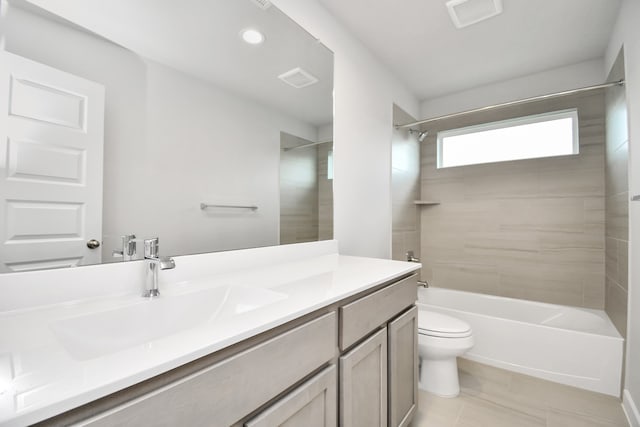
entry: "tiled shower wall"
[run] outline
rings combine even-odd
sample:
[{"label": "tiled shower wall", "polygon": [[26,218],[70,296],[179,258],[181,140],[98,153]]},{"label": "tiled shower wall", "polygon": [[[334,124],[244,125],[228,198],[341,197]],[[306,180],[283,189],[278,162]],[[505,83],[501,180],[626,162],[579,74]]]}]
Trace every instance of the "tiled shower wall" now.
[{"label": "tiled shower wall", "polygon": [[[603,90],[569,96],[436,122],[429,125],[430,135],[422,144],[421,185],[421,199],[440,201],[440,205],[421,207],[421,241],[422,277],[436,286],[538,301],[594,308],[605,308],[605,179],[605,115]],[[436,135],[437,131],[570,108],[578,108],[580,153],[575,155],[436,169]]]},{"label": "tiled shower wall", "polygon": [[322,144],[317,146],[318,178],[318,240],[328,240],[333,239],[333,179],[328,177],[329,168],[328,161],[329,154],[333,148],[333,143]]},{"label": "tiled shower wall", "polygon": [[[328,156],[332,148],[332,143],[327,143],[300,149],[285,151],[281,150],[280,167],[280,244],[300,243],[312,241],[333,239],[333,192],[332,188],[333,180],[328,177]],[[281,137],[281,144],[282,148],[302,145],[312,143],[304,139],[282,132]]]},{"label": "tiled shower wall", "polygon": [[[300,243],[318,240],[318,153],[317,146],[286,151],[281,150],[280,165],[280,244]],[[311,143],[310,141],[281,132],[281,148],[290,147]]]},{"label": "tiled shower wall", "polygon": [[[415,136],[410,135],[407,130],[394,130],[392,138],[392,260],[406,260],[407,251],[414,251],[414,256],[420,257],[420,236],[419,213],[413,201],[419,199],[420,189],[420,145]],[[416,120],[394,104],[393,117],[394,123],[399,124],[412,122]]]},{"label": "tiled shower wall", "polygon": [[[606,212],[606,242],[605,251],[606,279],[605,310],[622,336],[626,338],[627,320],[629,232],[629,223],[628,204],[629,198],[628,175],[629,143],[625,91],[623,87],[616,86],[608,89],[606,93],[606,172],[605,176]],[[624,78],[624,63],[621,55],[613,66],[611,80],[618,80]]]}]

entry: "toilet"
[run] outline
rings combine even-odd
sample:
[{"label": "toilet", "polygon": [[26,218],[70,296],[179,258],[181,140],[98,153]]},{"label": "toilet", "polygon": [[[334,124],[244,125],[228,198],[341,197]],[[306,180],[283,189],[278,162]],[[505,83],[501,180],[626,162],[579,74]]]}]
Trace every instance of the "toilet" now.
[{"label": "toilet", "polygon": [[457,367],[457,357],[463,354],[473,346],[474,342],[471,328],[469,324],[461,320],[448,315],[420,308],[418,315],[418,350],[420,362],[419,387],[423,390],[430,392],[442,397],[456,397],[460,392]]}]

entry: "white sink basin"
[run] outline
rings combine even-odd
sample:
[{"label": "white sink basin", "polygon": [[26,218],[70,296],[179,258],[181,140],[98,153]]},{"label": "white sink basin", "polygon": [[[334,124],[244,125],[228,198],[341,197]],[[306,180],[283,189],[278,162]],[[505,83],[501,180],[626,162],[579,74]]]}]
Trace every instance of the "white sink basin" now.
[{"label": "white sink basin", "polygon": [[153,341],[181,331],[214,321],[216,322],[269,305],[286,298],[286,294],[275,292],[267,289],[232,286],[226,286],[173,296],[163,296],[153,299],[140,298],[125,306],[89,314],[59,320],[50,325],[53,332],[73,358],[79,360],[87,360]]}]

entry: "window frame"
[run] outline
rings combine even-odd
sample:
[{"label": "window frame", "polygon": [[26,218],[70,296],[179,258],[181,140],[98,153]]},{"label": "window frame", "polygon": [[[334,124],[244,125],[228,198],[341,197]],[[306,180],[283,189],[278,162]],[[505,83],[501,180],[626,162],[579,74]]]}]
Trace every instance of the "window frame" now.
[{"label": "window frame", "polygon": [[[577,108],[567,109],[525,116],[492,122],[485,123],[453,129],[441,131],[437,132],[437,169],[441,169],[455,167],[469,166],[495,163],[551,157],[556,157],[579,154],[579,120]],[[519,159],[497,160],[486,162],[472,163],[449,166],[443,166],[443,139],[448,137],[466,135],[481,132],[526,125],[564,119],[572,118],[572,153],[564,154],[554,154],[546,156],[532,157],[524,157]]]}]

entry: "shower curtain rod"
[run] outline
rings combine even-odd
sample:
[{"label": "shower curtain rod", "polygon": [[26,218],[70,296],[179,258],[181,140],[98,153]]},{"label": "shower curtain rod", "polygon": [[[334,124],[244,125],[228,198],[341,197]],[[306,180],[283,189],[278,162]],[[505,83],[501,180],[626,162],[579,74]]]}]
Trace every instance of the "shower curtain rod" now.
[{"label": "shower curtain rod", "polygon": [[621,80],[612,82],[575,89],[544,95],[527,98],[519,100],[502,103],[464,111],[421,120],[405,124],[395,125],[395,129],[403,129],[435,121],[452,118],[473,113],[480,112],[511,106],[547,99],[561,96],[574,94],[593,90],[615,86],[621,86],[625,84],[625,80]]},{"label": "shower curtain rod", "polygon": [[323,141],[321,142],[315,142],[301,145],[292,147],[283,148],[282,150],[284,151],[288,151],[301,148],[304,148],[317,145],[331,143],[334,141]]}]

